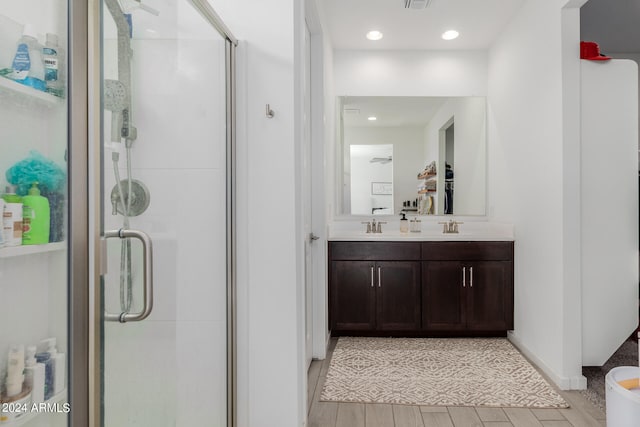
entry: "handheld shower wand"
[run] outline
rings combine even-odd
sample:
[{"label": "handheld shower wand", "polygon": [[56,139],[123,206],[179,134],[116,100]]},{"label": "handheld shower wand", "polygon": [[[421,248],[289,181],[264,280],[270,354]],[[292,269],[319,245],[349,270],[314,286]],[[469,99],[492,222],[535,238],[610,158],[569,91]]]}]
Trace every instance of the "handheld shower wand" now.
[{"label": "handheld shower wand", "polygon": [[111,141],[115,143],[120,143],[123,137],[124,124],[123,121],[124,112],[129,104],[128,99],[128,94],[125,85],[121,82],[117,80],[104,80],[104,108],[112,112],[111,121]]}]

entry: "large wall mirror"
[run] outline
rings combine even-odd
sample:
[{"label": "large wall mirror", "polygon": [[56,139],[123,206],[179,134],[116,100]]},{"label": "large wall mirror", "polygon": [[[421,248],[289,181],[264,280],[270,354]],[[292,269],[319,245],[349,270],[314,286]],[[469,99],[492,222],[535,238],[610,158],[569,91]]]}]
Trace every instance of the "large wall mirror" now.
[{"label": "large wall mirror", "polygon": [[401,211],[422,215],[485,215],[486,191],[486,97],[363,97],[343,96],[337,98],[338,121],[337,151],[340,158],[337,163],[337,214],[342,215],[398,215]]}]

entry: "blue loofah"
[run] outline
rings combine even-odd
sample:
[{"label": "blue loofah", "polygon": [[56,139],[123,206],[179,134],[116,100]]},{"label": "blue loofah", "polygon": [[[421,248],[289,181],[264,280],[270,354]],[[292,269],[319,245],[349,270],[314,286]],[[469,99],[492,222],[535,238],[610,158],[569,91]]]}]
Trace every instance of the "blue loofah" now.
[{"label": "blue loofah", "polygon": [[17,195],[26,195],[29,189],[34,182],[38,182],[38,186],[42,191],[49,192],[62,192],[66,181],[66,171],[60,168],[56,163],[34,150],[32,150],[27,158],[18,162],[6,171],[6,177],[8,182],[17,186]]}]

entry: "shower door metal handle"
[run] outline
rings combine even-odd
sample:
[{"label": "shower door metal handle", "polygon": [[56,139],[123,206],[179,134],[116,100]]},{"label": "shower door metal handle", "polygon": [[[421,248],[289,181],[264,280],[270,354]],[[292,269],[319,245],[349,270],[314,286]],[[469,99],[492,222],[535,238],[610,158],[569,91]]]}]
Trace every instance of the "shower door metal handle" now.
[{"label": "shower door metal handle", "polygon": [[144,284],[143,291],[143,300],[144,304],[141,312],[135,313],[124,312],[120,314],[109,313],[105,311],[104,316],[104,321],[116,321],[122,323],[134,321],[142,321],[150,315],[153,307],[153,260],[152,243],[150,237],[144,232],[137,230],[120,229],[118,230],[105,231],[104,238],[118,238],[122,239],[129,238],[136,238],[142,243],[143,255],[143,280]]}]

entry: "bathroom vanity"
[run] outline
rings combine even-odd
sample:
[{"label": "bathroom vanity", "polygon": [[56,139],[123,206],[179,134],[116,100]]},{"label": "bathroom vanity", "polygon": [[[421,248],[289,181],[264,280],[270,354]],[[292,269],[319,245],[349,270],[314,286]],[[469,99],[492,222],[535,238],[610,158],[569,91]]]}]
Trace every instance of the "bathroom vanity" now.
[{"label": "bathroom vanity", "polygon": [[513,329],[513,241],[459,240],[430,240],[404,239],[390,240],[350,240],[338,239],[329,241],[329,319],[332,335],[431,336],[505,336],[507,330]]}]

